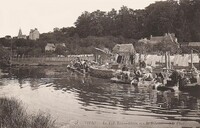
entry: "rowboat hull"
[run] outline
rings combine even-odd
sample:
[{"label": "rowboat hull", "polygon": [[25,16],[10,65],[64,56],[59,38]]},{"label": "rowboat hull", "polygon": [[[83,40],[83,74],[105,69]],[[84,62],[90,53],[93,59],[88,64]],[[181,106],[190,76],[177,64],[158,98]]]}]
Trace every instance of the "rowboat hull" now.
[{"label": "rowboat hull", "polygon": [[192,84],[188,84],[183,86],[179,86],[179,90],[181,91],[188,92],[194,92],[192,93],[199,92],[200,90],[200,85],[196,83]]},{"label": "rowboat hull", "polygon": [[80,73],[78,74],[83,74],[83,75],[88,73],[84,70],[86,69],[79,69],[75,67],[71,66],[71,67],[68,66],[67,68],[72,71],[75,72]]},{"label": "rowboat hull", "polygon": [[104,68],[92,67],[93,66],[89,67],[89,72],[91,76],[102,78],[108,79],[114,77],[115,70],[111,69],[105,69],[107,68],[102,69]]},{"label": "rowboat hull", "polygon": [[122,80],[115,77],[113,77],[112,79],[111,77],[111,82],[115,83],[126,84],[130,84],[132,82],[129,80]]}]

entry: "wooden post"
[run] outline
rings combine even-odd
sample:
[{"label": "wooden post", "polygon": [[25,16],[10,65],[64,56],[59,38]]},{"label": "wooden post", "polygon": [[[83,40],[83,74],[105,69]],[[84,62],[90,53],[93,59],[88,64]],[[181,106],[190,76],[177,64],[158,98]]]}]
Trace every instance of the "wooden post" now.
[{"label": "wooden post", "polygon": [[191,70],[193,67],[193,50],[191,50]]},{"label": "wooden post", "polygon": [[170,68],[168,66],[168,54],[167,56],[168,52],[165,52],[165,65],[166,69]]},{"label": "wooden post", "polygon": [[133,61],[134,69],[135,71],[136,67],[136,53],[134,53],[133,57],[134,57]]},{"label": "wooden post", "polygon": [[171,63],[170,56],[170,52],[168,52],[168,66],[170,70],[171,68]]},{"label": "wooden post", "polygon": [[199,60],[199,71],[200,69],[200,58]]},{"label": "wooden post", "polygon": [[139,57],[138,62],[140,70],[141,68],[141,64],[140,66],[141,60],[141,53],[139,53]]},{"label": "wooden post", "polygon": [[95,58],[95,62],[98,62],[98,55],[96,53]]}]

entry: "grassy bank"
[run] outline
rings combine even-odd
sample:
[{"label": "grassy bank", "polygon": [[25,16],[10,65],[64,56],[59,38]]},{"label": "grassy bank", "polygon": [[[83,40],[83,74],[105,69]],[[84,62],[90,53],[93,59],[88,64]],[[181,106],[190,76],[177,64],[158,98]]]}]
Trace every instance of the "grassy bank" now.
[{"label": "grassy bank", "polygon": [[0,98],[0,128],[55,128],[55,121],[51,119],[50,115],[47,115],[41,112],[39,112],[36,114],[30,115],[32,114],[27,114],[26,110],[22,107],[22,102],[15,100],[17,99],[11,98]]}]

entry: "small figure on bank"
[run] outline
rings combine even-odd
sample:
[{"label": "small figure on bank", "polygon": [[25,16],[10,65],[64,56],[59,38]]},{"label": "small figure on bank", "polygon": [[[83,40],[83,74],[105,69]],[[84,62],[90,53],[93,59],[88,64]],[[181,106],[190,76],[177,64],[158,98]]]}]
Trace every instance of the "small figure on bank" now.
[{"label": "small figure on bank", "polygon": [[142,73],[139,68],[138,66],[134,72],[135,74],[135,78],[138,82],[139,80],[139,78],[142,77]]},{"label": "small figure on bank", "polygon": [[140,68],[146,68],[146,64],[144,60],[140,60],[139,64]]}]

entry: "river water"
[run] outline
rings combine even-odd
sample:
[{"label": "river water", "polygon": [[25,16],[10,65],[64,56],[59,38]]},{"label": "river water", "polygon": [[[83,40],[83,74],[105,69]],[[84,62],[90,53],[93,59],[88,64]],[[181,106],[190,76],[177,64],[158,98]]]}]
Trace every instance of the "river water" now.
[{"label": "river water", "polygon": [[184,92],[161,92],[154,90],[153,91],[151,86],[145,86],[135,87],[130,85],[111,83],[109,80],[96,78],[89,76],[84,76],[75,72],[70,71],[65,67],[25,67],[21,68],[3,69],[4,75],[1,76],[0,85],[0,97],[14,97],[22,101],[23,105],[29,113],[36,113],[40,111],[51,114],[52,118],[56,120],[56,126],[64,128],[130,128],[134,127],[145,128],[160,128],[165,127],[167,128],[172,127],[176,128],[189,127],[200,127],[200,96]]}]

